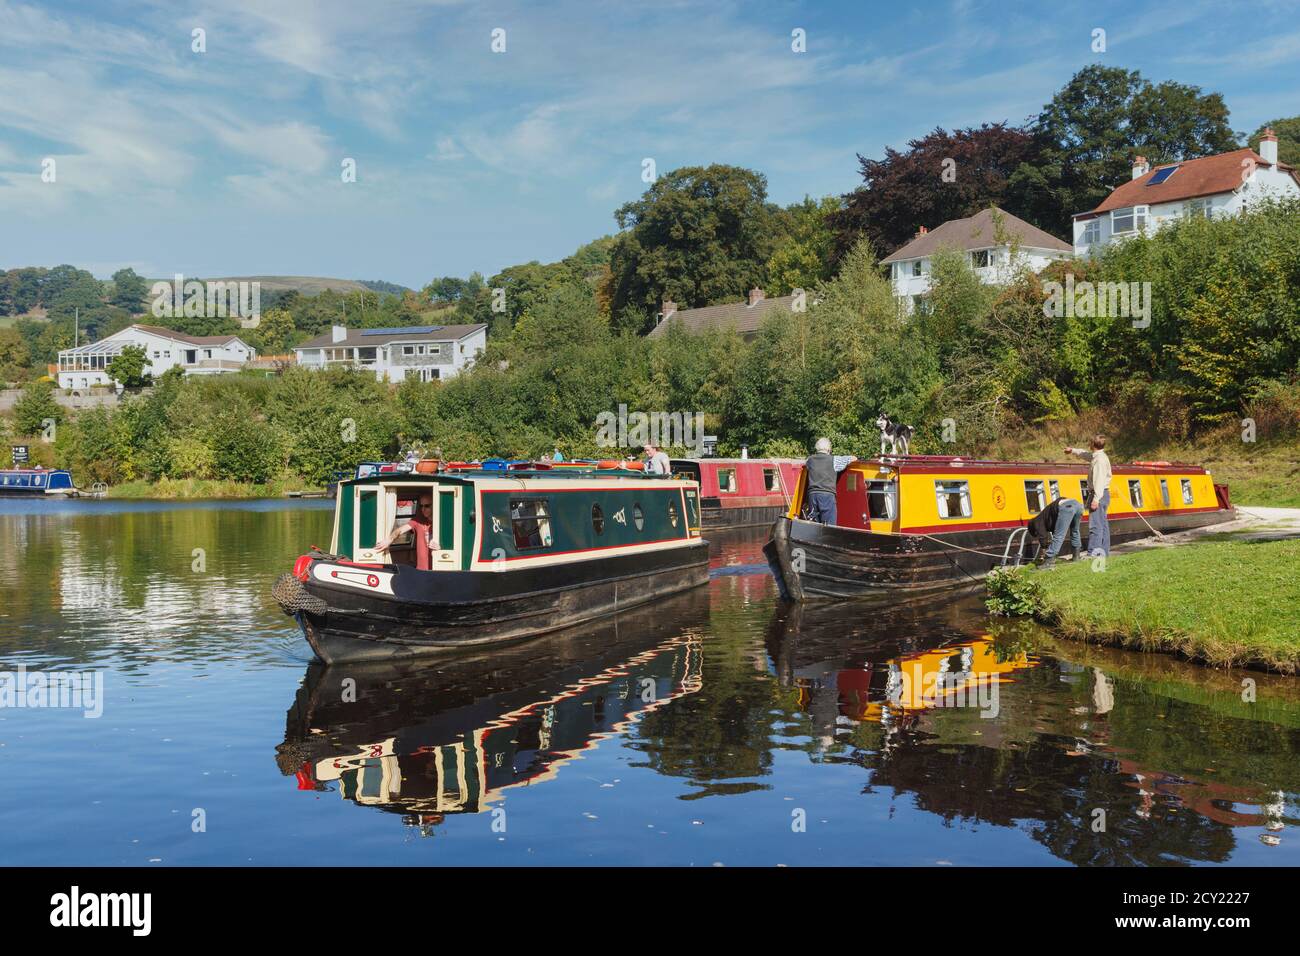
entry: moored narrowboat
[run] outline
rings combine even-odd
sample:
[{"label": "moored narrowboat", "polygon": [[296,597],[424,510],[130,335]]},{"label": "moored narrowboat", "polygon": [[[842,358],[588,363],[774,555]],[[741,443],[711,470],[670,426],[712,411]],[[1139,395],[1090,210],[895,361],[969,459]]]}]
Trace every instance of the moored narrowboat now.
[{"label": "moored narrowboat", "polygon": [[[852,462],[836,479],[837,524],[832,526],[805,519],[806,477],[801,477],[788,513],[776,521],[765,551],[783,597],[789,600],[916,594],[977,583],[996,567],[1018,564],[1034,557],[1035,545],[1028,532],[1028,522],[1052,500],[1065,497],[1087,502],[1088,465],[1067,463],[982,461],[943,456],[913,456]],[[1159,462],[1114,464],[1109,512],[1111,544],[1225,522],[1235,517],[1226,485],[1215,485],[1210,474],[1200,466]],[[1081,530],[1086,543],[1089,517],[1085,508]]]},{"label": "moored narrowboat", "polygon": [[81,493],[75,486],[71,474],[67,470],[36,468],[22,468],[0,469],[0,496],[8,497],[45,498],[55,498],[78,497]]},{"label": "moored narrowboat", "polygon": [[675,476],[700,483],[702,527],[707,530],[768,525],[788,510],[793,491],[803,467],[803,462],[791,459],[762,459],[703,458],[699,459],[673,459],[671,464]]},{"label": "moored narrowboat", "polygon": [[[396,658],[448,649],[513,641],[595,619],[707,582],[707,543],[699,537],[698,488],[693,481],[604,470],[391,472],[340,482],[335,502],[335,522],[329,551],[304,554],[276,583],[273,593],[284,609],[296,617],[314,651],[325,662]],[[427,531],[408,524],[414,517]]]}]

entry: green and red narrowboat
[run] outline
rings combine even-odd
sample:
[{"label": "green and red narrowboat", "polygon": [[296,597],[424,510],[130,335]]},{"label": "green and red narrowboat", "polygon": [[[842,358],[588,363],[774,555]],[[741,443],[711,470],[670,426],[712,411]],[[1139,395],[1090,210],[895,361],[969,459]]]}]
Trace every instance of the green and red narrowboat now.
[{"label": "green and red narrowboat", "polygon": [[[315,653],[326,662],[391,659],[444,650],[508,642],[589,621],[707,582],[707,543],[699,537],[699,500],[696,482],[619,470],[543,470],[380,473],[339,483],[330,549],[300,556],[290,574],[281,575],[272,592],[285,610],[296,617]],[[427,548],[417,547],[414,530],[406,532],[385,552],[377,547],[416,513],[421,496],[431,498]]]},{"label": "green and red narrowboat", "polygon": [[671,463],[675,477],[698,482],[700,488],[701,526],[706,530],[760,526],[768,526],[788,510],[793,492],[803,468],[803,461],[788,459],[762,459],[703,458],[699,459],[674,459]]}]

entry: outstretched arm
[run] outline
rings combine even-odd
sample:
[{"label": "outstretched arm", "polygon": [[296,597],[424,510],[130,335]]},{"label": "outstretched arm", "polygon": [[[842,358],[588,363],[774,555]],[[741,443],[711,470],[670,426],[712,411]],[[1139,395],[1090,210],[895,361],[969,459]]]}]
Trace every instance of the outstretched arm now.
[{"label": "outstretched arm", "polygon": [[395,526],[387,537],[381,542],[377,544],[373,550],[379,552],[383,552],[388,550],[396,539],[413,527],[411,522],[407,521]]}]

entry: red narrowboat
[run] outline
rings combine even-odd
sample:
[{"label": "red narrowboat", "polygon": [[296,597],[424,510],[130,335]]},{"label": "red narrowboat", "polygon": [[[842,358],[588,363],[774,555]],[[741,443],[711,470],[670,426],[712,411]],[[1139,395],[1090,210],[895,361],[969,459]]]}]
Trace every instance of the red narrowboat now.
[{"label": "red narrowboat", "polygon": [[803,461],[794,459],[728,458],[704,458],[700,459],[672,459],[673,477],[699,482],[702,528],[706,530],[769,525],[788,510],[803,467]]}]

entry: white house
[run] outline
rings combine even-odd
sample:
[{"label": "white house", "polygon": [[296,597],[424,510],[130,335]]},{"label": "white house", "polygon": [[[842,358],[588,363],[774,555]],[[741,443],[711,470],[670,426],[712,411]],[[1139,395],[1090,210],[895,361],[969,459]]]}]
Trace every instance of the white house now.
[{"label": "white house", "polygon": [[1074,249],[1080,256],[1098,253],[1112,242],[1142,233],[1148,235],[1161,227],[1186,216],[1214,217],[1237,214],[1270,199],[1282,199],[1300,196],[1300,180],[1294,167],[1278,162],[1278,139],[1270,128],[1262,133],[1259,152],[1246,148],[1222,154],[1153,167],[1140,155],[1134,161],[1131,180],[1118,187],[1094,209],[1074,216]]},{"label": "white house", "polygon": [[106,370],[110,362],[128,346],[144,348],[148,361],[147,371],[156,377],[173,367],[180,367],[188,374],[213,374],[237,371],[256,356],[255,350],[236,335],[192,336],[161,327],[135,324],[93,343],[60,351],[58,379],[60,387],[69,389],[112,384]]},{"label": "white house", "polygon": [[965,253],[975,274],[986,284],[1007,284],[1022,269],[1038,272],[1052,261],[1070,258],[1074,251],[1067,243],[996,207],[990,207],[968,218],[948,221],[933,230],[922,227],[915,238],[882,260],[882,265],[888,265],[895,296],[907,312],[913,312],[920,306],[922,297],[930,291],[932,257],[940,248]]},{"label": "white house", "polygon": [[465,369],[485,347],[487,326],[483,324],[350,330],[343,326],[333,326],[330,332],[307,341],[294,349],[299,365],[311,368],[345,366],[373,370],[379,380],[399,381],[410,377],[426,381],[453,377]]}]

